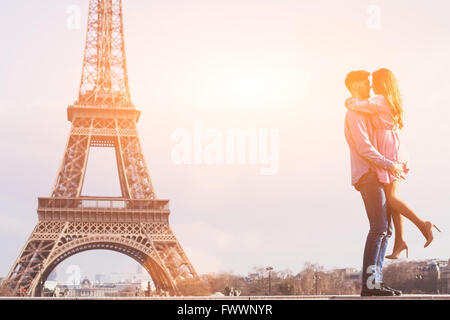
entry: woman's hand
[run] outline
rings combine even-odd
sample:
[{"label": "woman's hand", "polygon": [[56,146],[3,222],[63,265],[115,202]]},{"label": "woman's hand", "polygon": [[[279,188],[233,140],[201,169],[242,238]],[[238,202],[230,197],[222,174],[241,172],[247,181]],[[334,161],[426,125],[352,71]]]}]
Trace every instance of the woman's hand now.
[{"label": "woman's hand", "polygon": [[404,171],[404,163],[394,162],[390,169],[389,170],[390,173],[394,175],[397,179],[401,178]]}]

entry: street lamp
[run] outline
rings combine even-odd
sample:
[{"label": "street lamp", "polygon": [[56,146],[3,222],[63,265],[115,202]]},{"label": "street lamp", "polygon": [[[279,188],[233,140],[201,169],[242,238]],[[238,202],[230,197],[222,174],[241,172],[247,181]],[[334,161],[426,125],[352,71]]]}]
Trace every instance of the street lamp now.
[{"label": "street lamp", "polygon": [[273,269],[273,267],[267,267],[266,270],[269,271],[269,297],[271,294],[271,272]]}]

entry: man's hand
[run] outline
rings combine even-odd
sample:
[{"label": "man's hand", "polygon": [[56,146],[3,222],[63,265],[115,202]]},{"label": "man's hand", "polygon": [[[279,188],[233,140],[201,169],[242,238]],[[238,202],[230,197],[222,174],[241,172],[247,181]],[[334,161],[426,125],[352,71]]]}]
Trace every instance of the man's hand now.
[{"label": "man's hand", "polygon": [[402,174],[403,174],[404,164],[398,162],[394,162],[394,164],[390,167],[389,172],[395,176],[397,178],[401,178]]}]

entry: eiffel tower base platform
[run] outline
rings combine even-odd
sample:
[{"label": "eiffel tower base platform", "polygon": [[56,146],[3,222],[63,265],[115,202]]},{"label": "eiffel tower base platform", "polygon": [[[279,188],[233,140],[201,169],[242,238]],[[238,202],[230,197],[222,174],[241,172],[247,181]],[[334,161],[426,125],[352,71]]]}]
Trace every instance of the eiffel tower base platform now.
[{"label": "eiffel tower base platform", "polygon": [[190,263],[170,227],[168,222],[169,210],[167,200],[129,200],[105,198],[56,198],[40,198],[38,211],[39,221],[14,265],[4,284],[14,296],[41,296],[43,284],[53,269],[64,260],[78,253],[90,250],[112,250],[126,255],[134,259],[145,268],[155,284],[156,290],[168,292],[172,296],[180,294],[176,285],[177,281],[197,277],[194,269]]}]

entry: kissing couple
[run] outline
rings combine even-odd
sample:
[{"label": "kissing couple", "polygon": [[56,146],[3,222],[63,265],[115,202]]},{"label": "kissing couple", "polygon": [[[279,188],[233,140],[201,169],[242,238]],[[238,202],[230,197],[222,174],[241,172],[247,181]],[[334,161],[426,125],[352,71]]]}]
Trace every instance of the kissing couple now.
[{"label": "kissing couple", "polygon": [[[432,222],[423,220],[402,200],[397,195],[401,179],[405,180],[409,169],[400,140],[399,131],[404,127],[403,106],[397,80],[390,70],[383,68],[372,73],[372,86],[369,79],[370,73],[363,70],[350,72],[345,79],[345,85],[352,95],[344,102],[347,109],[345,120],[345,136],[350,149],[351,169],[352,184],[361,195],[363,200],[370,226],[365,245],[363,259],[361,296],[388,296],[401,295],[401,291],[393,289],[383,283],[382,271],[388,242],[392,234],[392,220],[395,230],[395,239],[393,252],[385,258],[392,259],[398,259],[403,250],[408,257],[408,247],[403,235],[403,221],[402,216],[407,218],[414,223],[426,240],[424,247],[428,247],[433,240],[433,227],[440,231]],[[374,93],[372,97],[370,93],[371,87]]]}]

